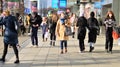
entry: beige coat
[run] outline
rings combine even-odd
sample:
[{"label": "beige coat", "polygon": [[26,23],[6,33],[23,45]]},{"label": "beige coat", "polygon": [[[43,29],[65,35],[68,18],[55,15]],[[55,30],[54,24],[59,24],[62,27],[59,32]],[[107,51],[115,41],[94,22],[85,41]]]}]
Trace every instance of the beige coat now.
[{"label": "beige coat", "polygon": [[62,22],[61,24],[60,20],[58,20],[56,28],[56,35],[58,40],[68,40],[69,38],[69,37],[64,35],[65,29],[65,25],[67,25],[68,26],[70,26],[70,24],[69,20],[66,21],[64,26],[63,24],[62,26]]}]

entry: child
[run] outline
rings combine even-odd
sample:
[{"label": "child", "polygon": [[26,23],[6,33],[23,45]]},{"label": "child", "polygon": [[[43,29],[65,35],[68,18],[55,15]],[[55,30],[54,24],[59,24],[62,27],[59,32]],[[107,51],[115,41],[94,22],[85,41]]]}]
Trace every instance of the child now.
[{"label": "child", "polygon": [[45,35],[47,30],[48,30],[47,18],[45,17],[43,17],[43,20],[41,24],[42,30],[42,34],[43,42],[45,41],[44,38],[45,40]]}]

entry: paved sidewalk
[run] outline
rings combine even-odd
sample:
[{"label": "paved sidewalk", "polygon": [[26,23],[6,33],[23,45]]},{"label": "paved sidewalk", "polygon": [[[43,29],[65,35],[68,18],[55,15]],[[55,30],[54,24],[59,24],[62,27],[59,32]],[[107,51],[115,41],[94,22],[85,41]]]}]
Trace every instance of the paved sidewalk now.
[{"label": "paved sidewalk", "polygon": [[[13,56],[8,60],[7,61],[5,64],[0,63],[0,67],[112,67],[114,66],[119,67],[120,65],[120,46],[117,45],[117,41],[114,42],[113,54],[106,53],[104,47],[105,40],[104,36],[99,36],[97,40],[97,42],[95,46],[95,51],[94,49],[93,53],[89,53],[88,50],[89,52],[89,47],[87,43],[87,37],[85,41],[86,47],[85,53],[80,53],[79,51],[78,40],[76,39],[69,38],[71,39],[68,41],[68,53],[64,54],[60,54],[60,48],[59,41],[56,42],[56,46],[54,47],[49,45],[49,41],[45,42],[42,42],[41,35],[39,38],[39,46],[38,48],[34,47],[31,47],[31,43],[30,40],[26,41],[26,42],[19,51],[20,51],[20,64],[15,64],[13,63],[15,59],[15,56]],[[8,55],[10,55],[14,53],[12,52],[13,53],[8,53]]]}]

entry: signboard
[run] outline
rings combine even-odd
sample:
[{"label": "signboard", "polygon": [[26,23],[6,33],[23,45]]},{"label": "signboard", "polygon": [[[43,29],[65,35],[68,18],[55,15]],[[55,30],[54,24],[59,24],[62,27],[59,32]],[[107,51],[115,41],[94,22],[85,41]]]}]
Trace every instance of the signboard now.
[{"label": "signboard", "polygon": [[92,0],[92,2],[101,2],[101,0]]},{"label": "signboard", "polygon": [[32,0],[31,5],[32,12],[37,12],[37,1],[33,1]]},{"label": "signboard", "polygon": [[91,0],[80,0],[80,2],[89,2]]},{"label": "signboard", "polygon": [[66,0],[59,0],[59,7],[62,8],[66,8],[67,4]]},{"label": "signboard", "polygon": [[52,8],[58,8],[58,0],[52,0]]}]

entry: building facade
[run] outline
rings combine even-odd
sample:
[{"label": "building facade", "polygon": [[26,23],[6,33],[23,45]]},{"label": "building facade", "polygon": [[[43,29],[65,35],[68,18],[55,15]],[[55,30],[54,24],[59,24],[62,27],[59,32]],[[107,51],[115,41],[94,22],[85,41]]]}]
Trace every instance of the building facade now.
[{"label": "building facade", "polygon": [[103,6],[102,9],[102,14],[104,19],[106,15],[106,14],[108,10],[112,10],[114,12],[117,24],[120,24],[120,0],[104,0]]}]

